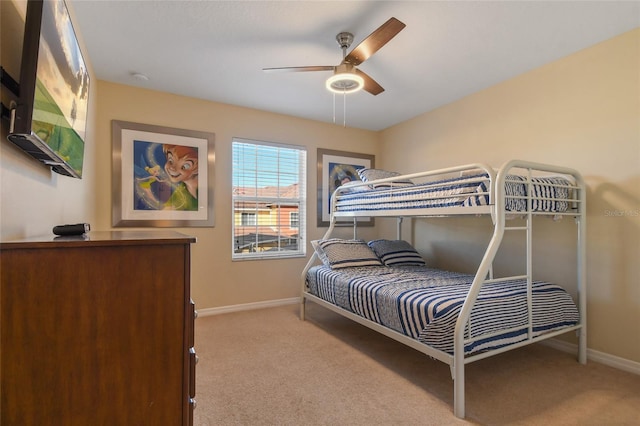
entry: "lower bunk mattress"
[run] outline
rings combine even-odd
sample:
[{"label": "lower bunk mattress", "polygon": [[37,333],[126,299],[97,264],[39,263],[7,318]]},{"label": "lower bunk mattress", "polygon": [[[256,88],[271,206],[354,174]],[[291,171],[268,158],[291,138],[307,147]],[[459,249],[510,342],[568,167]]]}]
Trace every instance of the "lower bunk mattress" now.
[{"label": "lower bunk mattress", "polygon": [[[473,275],[444,271],[421,266],[376,266],[335,269],[323,265],[310,268],[307,274],[306,281],[310,293],[330,303],[417,340],[443,352],[453,354],[455,324],[474,277]],[[500,347],[526,340],[528,332],[528,318],[526,280],[485,283],[479,294],[465,330],[465,354],[470,354]],[[579,324],[579,312],[570,295],[560,286],[545,282],[535,281],[532,285],[532,328],[534,337],[548,332]]]}]

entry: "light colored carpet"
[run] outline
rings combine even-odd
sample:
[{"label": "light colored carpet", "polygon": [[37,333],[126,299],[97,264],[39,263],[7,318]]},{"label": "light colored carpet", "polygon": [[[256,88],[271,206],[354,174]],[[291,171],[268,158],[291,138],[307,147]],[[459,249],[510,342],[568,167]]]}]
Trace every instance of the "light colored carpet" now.
[{"label": "light colored carpet", "polygon": [[640,425],[640,377],[592,362],[583,367],[574,356],[542,345],[533,345],[469,364],[466,370],[466,420],[459,420],[453,414],[453,384],[448,366],[309,302],[307,321],[299,320],[297,305],[203,317],[196,319],[196,351],[200,360],[197,366],[195,425],[454,425],[471,424],[494,425]]}]

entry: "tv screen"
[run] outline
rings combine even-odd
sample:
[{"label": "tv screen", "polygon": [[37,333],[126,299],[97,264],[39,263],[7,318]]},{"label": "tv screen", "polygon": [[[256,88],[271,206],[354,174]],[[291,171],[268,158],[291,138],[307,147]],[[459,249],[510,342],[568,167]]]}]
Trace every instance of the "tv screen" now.
[{"label": "tv screen", "polygon": [[20,77],[20,87],[17,105],[11,112],[11,122],[8,139],[32,156],[53,169],[57,173],[78,178],[82,177],[86,123],[88,109],[89,75],[71,20],[66,4],[63,0],[28,0]]}]

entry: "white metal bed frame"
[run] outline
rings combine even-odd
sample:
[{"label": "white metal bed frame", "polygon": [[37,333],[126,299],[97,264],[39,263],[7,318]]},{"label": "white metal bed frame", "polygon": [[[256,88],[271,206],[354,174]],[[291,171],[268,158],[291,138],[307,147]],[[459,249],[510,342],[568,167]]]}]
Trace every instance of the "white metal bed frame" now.
[{"label": "white metal bed frame", "polygon": [[[484,206],[443,207],[409,210],[350,212],[335,211],[336,201],[345,189],[339,187],[332,196],[331,203],[332,209],[330,225],[323,238],[330,237],[339,218],[354,218],[354,238],[356,238],[356,217],[398,217],[397,238],[401,239],[401,217],[423,217],[469,215],[491,215],[494,231],[457,319],[454,336],[454,351],[453,355],[437,349],[334,305],[308,292],[306,285],[306,273],[318,259],[316,252],[311,256],[302,273],[302,293],[300,313],[301,319],[305,320],[305,301],[309,300],[372,329],[449,365],[454,383],[454,415],[460,418],[465,418],[465,364],[572,331],[576,332],[579,338],[578,351],[578,361],[585,365],[587,356],[586,335],[586,188],[580,173],[569,168],[518,160],[513,160],[506,163],[496,171],[486,165],[478,163],[378,180],[374,183],[391,183],[398,180],[440,177],[453,173],[480,170],[489,175],[490,187],[485,195],[489,195],[489,204]],[[532,245],[533,215],[557,215],[574,217],[577,227],[577,303],[580,317],[579,324],[532,337]],[[505,347],[465,356],[464,351],[464,330],[481,288],[485,283],[514,279],[527,279],[528,316],[528,339]],[[533,196],[531,178],[541,174],[563,175],[574,182],[568,197],[569,208],[566,212],[537,212],[532,210],[533,200],[543,201],[548,199]],[[526,275],[493,278],[493,262],[506,231],[518,231],[526,233]],[[526,212],[517,212],[525,217],[526,226],[506,226],[506,217],[514,212],[506,212],[506,200],[505,185],[510,174],[524,174],[528,188],[527,197],[514,197],[526,199]],[[369,185],[370,181],[354,185]],[[448,197],[434,196],[435,200]],[[390,192],[403,190],[390,188]]]}]

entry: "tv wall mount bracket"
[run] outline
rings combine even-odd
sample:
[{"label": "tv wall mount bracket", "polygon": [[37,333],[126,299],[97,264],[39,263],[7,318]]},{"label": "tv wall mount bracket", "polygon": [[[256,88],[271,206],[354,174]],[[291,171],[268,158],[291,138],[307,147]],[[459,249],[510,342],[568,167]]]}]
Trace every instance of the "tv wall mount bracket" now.
[{"label": "tv wall mount bracket", "polygon": [[[0,81],[2,85],[8,89],[11,93],[17,97],[19,96],[20,88],[19,83],[9,74],[8,74],[4,68],[0,66]],[[0,102],[1,111],[1,115],[2,119],[10,119],[11,110],[15,108],[15,101],[11,101],[11,105],[8,107],[3,103]]]}]

